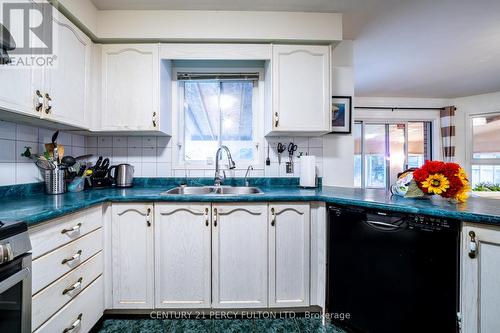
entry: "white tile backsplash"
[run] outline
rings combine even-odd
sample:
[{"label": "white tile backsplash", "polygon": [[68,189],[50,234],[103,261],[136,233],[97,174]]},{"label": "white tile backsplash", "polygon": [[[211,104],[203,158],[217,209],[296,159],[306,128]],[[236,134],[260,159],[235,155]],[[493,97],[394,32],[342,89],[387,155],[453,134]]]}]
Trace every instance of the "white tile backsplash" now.
[{"label": "white tile backsplash", "polygon": [[33,142],[38,142],[38,128],[30,126],[21,125],[17,125],[16,134],[16,140],[28,141]]},{"label": "white tile backsplash", "polygon": [[126,148],[127,146],[127,137],[121,136],[116,136],[114,137],[113,138],[113,148]]},{"label": "white tile backsplash", "polygon": [[[322,137],[271,137],[266,138],[265,149],[264,153],[267,158],[267,147],[270,146],[269,155],[272,165],[264,167],[264,173],[265,177],[300,177],[300,160],[299,156],[302,152],[303,155],[312,155],[316,156],[316,163],[318,176],[322,176],[322,160],[323,154],[322,141]],[[293,158],[294,166],[294,173],[286,173],[286,164],[289,160],[289,154],[287,149],[281,154],[281,164],[278,163],[278,158],[277,147],[278,143],[282,143],[286,149],[291,141],[298,146],[296,152],[295,150]]]},{"label": "white tile backsplash", "polygon": [[16,124],[8,122],[2,121],[0,121],[0,139],[16,140]]},{"label": "white tile backsplash", "polygon": [[[4,121],[0,121],[0,186],[18,184],[37,182],[44,181],[41,173],[34,163],[33,160],[20,155],[25,152],[26,147],[31,147],[30,152],[36,154],[45,151],[44,143],[50,143],[54,130],[34,127]],[[65,155],[72,155],[76,156],[86,154],[85,144],[86,144],[85,136],[72,134],[60,131],[57,142],[64,146]]]},{"label": "white tile backsplash", "polygon": [[3,185],[10,185],[15,184],[16,174],[16,163],[0,163],[0,186]]},{"label": "white tile backsplash", "polygon": [[16,141],[10,140],[0,139],[0,147],[2,147],[0,150],[0,162],[15,162],[16,160]]},{"label": "white tile backsplash", "polygon": [[99,136],[98,138],[97,147],[100,148],[112,148],[113,146],[113,137],[107,136]]},{"label": "white tile backsplash", "polygon": [[[65,145],[65,155],[79,156],[85,154],[94,154],[93,161],[97,160],[98,156],[109,157],[112,164],[128,163],[134,165],[136,177],[185,177],[186,170],[173,170],[172,150],[172,141],[170,137],[136,136],[86,136],[63,132],[59,132],[58,143]],[[0,121],[0,181],[0,185],[7,185],[42,181],[42,175],[31,159],[20,156],[24,151],[26,146],[32,147],[32,153],[44,152],[44,143],[49,143],[54,132],[53,130]],[[318,175],[322,176],[323,141],[321,137],[270,137],[265,139],[264,159],[267,155],[267,147],[270,146],[270,153],[271,165],[250,171],[250,177],[298,177],[300,168],[299,153],[317,156]],[[279,141],[287,147],[291,141],[299,147],[294,155],[294,173],[286,174],[286,162],[289,161],[288,151],[283,152],[281,165],[278,164],[277,145]],[[188,177],[213,177],[214,169],[208,170],[187,170]],[[246,170],[238,169],[227,174],[242,178]]]}]

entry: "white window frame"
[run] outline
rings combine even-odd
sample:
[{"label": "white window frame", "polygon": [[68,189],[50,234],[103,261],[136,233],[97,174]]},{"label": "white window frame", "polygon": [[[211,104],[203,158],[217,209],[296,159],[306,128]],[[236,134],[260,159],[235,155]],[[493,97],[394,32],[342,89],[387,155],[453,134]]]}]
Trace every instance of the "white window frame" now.
[{"label": "white window frame", "polygon": [[482,111],[474,112],[469,113],[466,118],[466,140],[465,151],[466,158],[465,165],[468,175],[470,175],[470,180],[472,183],[472,165],[489,165],[496,166],[500,165],[500,158],[496,159],[475,159],[473,156],[473,143],[474,139],[473,130],[473,118],[476,117],[498,115],[500,115],[500,110],[493,110],[495,111],[486,112]]},{"label": "white window frame", "polygon": [[492,159],[475,159],[473,156],[474,153],[473,150],[474,145],[473,144],[474,139],[473,130],[473,118],[478,117],[484,116],[486,117],[496,115],[500,115],[500,111],[493,111],[495,112],[479,113],[473,113],[469,114],[468,121],[468,125],[470,140],[467,140],[467,157],[468,157],[470,172],[473,165],[500,165],[500,158]]},{"label": "white window frame", "polygon": [[[183,146],[183,131],[181,130],[184,126],[183,92],[176,75],[180,72],[223,73],[234,73],[255,72],[259,73],[259,78],[253,92],[252,100],[253,112],[253,133],[255,150],[254,159],[250,161],[236,161],[236,169],[235,173],[241,173],[234,176],[240,176],[242,171],[247,169],[251,165],[256,170],[264,170],[264,116],[265,94],[265,85],[264,68],[256,67],[240,67],[236,68],[212,67],[207,68],[191,67],[177,67],[172,69],[172,108],[173,112],[172,119],[172,170],[215,170],[215,156],[214,154],[212,164],[205,162],[197,162],[181,160],[179,154]],[[227,163],[224,155],[222,165],[225,169]]]},{"label": "white window frame", "polygon": [[[440,118],[439,111],[418,111],[419,114],[409,114],[408,111],[398,111],[398,117],[391,118],[390,116],[394,113],[393,111],[367,110],[358,110],[354,120],[354,122],[362,122],[361,135],[362,142],[361,147],[361,188],[372,188],[370,187],[365,187],[365,165],[364,161],[365,155],[364,138],[364,125],[377,124],[383,125],[392,124],[405,124],[407,130],[409,122],[431,122],[432,126],[432,138],[431,154],[433,160],[441,160],[441,151],[440,122]],[[405,164],[408,164],[408,154],[406,144],[405,145],[405,155],[406,157]],[[386,174],[386,188],[389,188],[390,184],[388,184],[389,180]],[[408,138],[408,134],[406,129],[405,134],[405,141],[407,142]]]}]

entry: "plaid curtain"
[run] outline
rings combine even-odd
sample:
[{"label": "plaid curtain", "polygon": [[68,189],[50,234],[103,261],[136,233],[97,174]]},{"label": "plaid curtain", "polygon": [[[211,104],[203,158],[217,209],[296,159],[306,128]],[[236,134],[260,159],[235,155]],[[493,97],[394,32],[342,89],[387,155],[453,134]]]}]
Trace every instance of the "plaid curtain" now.
[{"label": "plaid curtain", "polygon": [[456,106],[449,106],[443,108],[440,113],[441,133],[442,140],[443,158],[444,162],[453,162],[455,158],[455,116]]}]

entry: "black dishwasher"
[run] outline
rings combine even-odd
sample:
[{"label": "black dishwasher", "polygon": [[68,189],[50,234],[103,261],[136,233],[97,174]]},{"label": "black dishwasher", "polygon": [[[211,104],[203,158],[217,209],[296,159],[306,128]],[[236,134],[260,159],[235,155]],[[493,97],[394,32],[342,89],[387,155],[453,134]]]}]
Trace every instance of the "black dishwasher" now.
[{"label": "black dishwasher", "polygon": [[455,220],[353,207],[341,207],[331,205],[329,209],[327,265],[327,312],[337,324],[355,332],[383,333],[400,332],[457,332],[459,252],[459,236],[460,222]]}]

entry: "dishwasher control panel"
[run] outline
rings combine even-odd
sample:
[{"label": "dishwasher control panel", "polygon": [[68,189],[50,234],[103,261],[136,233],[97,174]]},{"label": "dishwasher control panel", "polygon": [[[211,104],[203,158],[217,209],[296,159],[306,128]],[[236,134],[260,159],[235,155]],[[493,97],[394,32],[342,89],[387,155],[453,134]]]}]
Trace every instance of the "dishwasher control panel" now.
[{"label": "dishwasher control panel", "polygon": [[453,230],[459,226],[458,221],[451,220],[443,218],[419,215],[415,215],[412,219],[409,220],[409,229],[416,229],[433,231],[448,230]]}]

